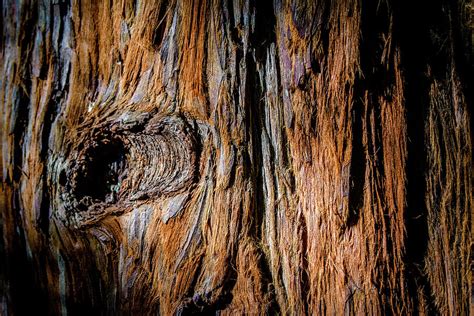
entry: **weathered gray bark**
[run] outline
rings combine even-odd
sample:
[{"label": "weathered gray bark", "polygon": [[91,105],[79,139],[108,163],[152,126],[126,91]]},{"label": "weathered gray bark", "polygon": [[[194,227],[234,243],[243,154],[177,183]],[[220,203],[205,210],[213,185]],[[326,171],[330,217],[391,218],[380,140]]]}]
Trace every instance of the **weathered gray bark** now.
[{"label": "weathered gray bark", "polygon": [[33,306],[38,313],[65,314],[136,312],[169,314],[195,312],[234,314],[419,313],[472,314],[472,205],[472,36],[470,4],[463,1],[236,1],[2,1],[0,68],[1,129],[0,246],[0,313],[20,315]]}]

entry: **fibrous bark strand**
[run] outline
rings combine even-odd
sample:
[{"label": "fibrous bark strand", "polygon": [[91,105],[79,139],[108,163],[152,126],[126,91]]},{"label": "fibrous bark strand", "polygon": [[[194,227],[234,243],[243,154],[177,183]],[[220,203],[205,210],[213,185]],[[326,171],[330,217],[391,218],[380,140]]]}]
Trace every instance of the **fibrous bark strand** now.
[{"label": "fibrous bark strand", "polygon": [[472,97],[472,9],[465,1],[291,1],[49,1],[1,2],[0,73],[1,124],[0,253],[7,263],[0,267],[0,312],[19,315],[27,311],[21,301],[27,294],[41,311],[57,314],[134,312],[167,314],[204,313],[243,314],[383,314],[430,313],[467,314],[472,308]]}]

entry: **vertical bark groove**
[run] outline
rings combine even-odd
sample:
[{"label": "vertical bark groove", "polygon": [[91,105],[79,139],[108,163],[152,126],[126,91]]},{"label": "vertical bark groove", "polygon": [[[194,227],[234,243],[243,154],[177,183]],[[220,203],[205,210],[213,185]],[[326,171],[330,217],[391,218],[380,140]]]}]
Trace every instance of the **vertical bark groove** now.
[{"label": "vertical bark groove", "polygon": [[6,1],[0,2],[0,83],[1,117],[0,255],[6,263],[0,267],[0,313],[10,315],[25,314],[28,307],[21,303],[26,294],[38,311],[50,314],[194,314],[410,314],[415,313],[466,314],[473,310],[472,294],[472,6],[464,0],[409,1],[249,1],[205,0],[163,1]]}]

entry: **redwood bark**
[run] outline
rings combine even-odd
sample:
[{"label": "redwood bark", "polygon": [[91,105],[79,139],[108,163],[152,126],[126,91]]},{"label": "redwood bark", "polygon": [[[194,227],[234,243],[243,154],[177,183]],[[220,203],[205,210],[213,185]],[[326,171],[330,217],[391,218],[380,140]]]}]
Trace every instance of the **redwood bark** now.
[{"label": "redwood bark", "polygon": [[52,314],[174,314],[197,313],[246,314],[412,314],[417,313],[474,314],[472,267],[473,162],[472,157],[472,4],[463,0],[379,1],[343,0],[319,1],[172,1],[9,1],[1,2],[0,73],[1,124],[0,183],[0,258],[0,314],[21,315],[33,307],[36,312]]}]

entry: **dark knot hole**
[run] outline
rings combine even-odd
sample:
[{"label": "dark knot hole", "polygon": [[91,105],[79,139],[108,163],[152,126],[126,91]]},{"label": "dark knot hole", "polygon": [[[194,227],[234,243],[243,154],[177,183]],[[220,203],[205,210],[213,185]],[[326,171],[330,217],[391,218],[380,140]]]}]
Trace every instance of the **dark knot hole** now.
[{"label": "dark knot hole", "polygon": [[126,166],[126,150],[122,142],[118,139],[106,139],[98,142],[86,152],[85,160],[78,171],[75,183],[75,194],[80,199],[84,197],[90,197],[94,200],[98,200],[109,203],[117,201],[115,200],[125,174]]}]

